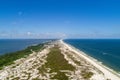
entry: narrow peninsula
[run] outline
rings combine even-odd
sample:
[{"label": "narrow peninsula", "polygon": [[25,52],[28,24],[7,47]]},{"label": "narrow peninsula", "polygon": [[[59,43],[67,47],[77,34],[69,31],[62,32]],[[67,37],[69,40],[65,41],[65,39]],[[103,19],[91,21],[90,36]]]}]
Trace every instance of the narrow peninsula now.
[{"label": "narrow peninsula", "polygon": [[[26,55],[22,55],[22,57],[19,56],[15,58],[9,59],[11,60],[10,63],[8,62],[1,66],[2,67],[0,71],[0,80],[120,80],[120,77],[114,72],[113,72],[107,68],[103,65],[95,61],[84,53],[84,52],[76,50],[75,48],[67,44],[64,41],[60,40],[56,40],[58,41],[53,41],[43,45],[37,45],[37,47],[29,47],[27,50],[29,51],[23,50],[25,51],[19,51],[19,53],[25,54],[28,52],[30,52]],[[18,55],[19,54],[14,54],[14,57]],[[4,62],[4,59],[3,60]]]}]

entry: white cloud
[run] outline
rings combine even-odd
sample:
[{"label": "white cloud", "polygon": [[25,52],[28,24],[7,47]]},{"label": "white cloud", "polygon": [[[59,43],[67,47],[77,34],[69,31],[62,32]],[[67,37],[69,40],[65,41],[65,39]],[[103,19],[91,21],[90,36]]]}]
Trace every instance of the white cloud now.
[{"label": "white cloud", "polygon": [[62,33],[50,33],[46,32],[48,33],[42,33],[34,34],[34,37],[43,38],[65,38],[66,36],[66,34]]},{"label": "white cloud", "polygon": [[33,34],[31,32],[27,32],[28,37],[29,36]]},{"label": "white cloud", "polygon": [[57,33],[56,36],[60,37],[58,38],[63,38],[67,37],[67,35],[63,33]]},{"label": "white cloud", "polygon": [[14,32],[8,33],[0,34],[0,38],[4,37],[7,38],[36,38],[40,39],[45,38],[45,39],[54,38],[66,38],[66,34],[62,33],[47,33],[49,32],[45,33],[36,33],[28,31],[29,32],[22,32],[24,33],[18,32]]},{"label": "white cloud", "polygon": [[10,32],[0,32],[0,38],[32,38],[41,39],[45,38],[43,39],[57,38],[63,38],[61,39],[70,38],[120,38],[120,34],[110,34],[112,35],[108,34],[110,35],[104,34],[66,34],[58,32],[56,33],[48,33],[50,32],[44,33],[38,33],[27,31],[29,32],[23,32],[14,31]]},{"label": "white cloud", "polygon": [[0,37],[4,37],[9,35],[4,33],[2,34],[0,34]]}]

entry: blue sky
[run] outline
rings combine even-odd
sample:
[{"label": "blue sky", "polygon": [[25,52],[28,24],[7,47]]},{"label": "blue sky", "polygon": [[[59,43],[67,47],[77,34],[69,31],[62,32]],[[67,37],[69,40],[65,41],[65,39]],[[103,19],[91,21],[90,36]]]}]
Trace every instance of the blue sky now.
[{"label": "blue sky", "polygon": [[0,38],[120,38],[120,0],[0,0]]}]

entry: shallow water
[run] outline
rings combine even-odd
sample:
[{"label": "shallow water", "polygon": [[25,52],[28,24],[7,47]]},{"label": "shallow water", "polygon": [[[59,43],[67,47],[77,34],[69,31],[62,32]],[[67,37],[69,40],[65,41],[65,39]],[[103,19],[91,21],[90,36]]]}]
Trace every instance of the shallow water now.
[{"label": "shallow water", "polygon": [[120,72],[120,39],[66,39],[68,40],[63,40],[66,42],[80,50],[81,50],[92,57],[93,57],[104,64],[105,65],[106,65],[118,72]]},{"label": "shallow water", "polygon": [[0,55],[7,53],[18,51],[23,49],[34,44],[38,44],[42,43],[46,41],[49,41],[49,39],[0,39]]}]

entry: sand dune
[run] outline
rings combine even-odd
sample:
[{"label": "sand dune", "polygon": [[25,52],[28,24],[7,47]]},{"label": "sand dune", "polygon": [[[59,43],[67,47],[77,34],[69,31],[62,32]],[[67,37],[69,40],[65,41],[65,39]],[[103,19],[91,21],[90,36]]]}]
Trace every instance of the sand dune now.
[{"label": "sand dune", "polygon": [[[46,80],[57,79],[61,80],[61,78],[64,80],[120,80],[120,78],[116,73],[105,66],[101,64],[94,59],[87,55],[83,52],[78,50],[62,41],[63,40],[57,40],[59,41],[55,41],[47,45],[46,44],[46,48],[39,52],[34,52],[34,50],[32,54],[31,54],[26,58],[22,58],[15,61],[15,64],[14,64],[7,66],[2,70],[0,70],[0,80]],[[56,56],[57,58],[59,60],[56,60]],[[50,51],[54,50],[53,51],[53,52]],[[54,64],[53,62],[54,60]],[[58,67],[60,68],[57,68]],[[54,69],[55,68],[57,69]],[[56,76],[58,77],[55,77]]]}]

